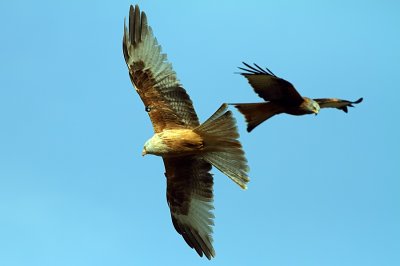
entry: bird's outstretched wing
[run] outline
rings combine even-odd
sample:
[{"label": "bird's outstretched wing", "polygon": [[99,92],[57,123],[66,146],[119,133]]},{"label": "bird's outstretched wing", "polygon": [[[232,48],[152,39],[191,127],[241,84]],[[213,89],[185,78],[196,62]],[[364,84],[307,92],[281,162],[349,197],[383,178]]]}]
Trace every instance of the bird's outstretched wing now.
[{"label": "bird's outstretched wing", "polygon": [[336,108],[340,110],[342,110],[347,113],[348,111],[348,107],[354,107],[353,104],[357,104],[362,102],[363,98],[358,99],[358,100],[353,102],[351,101],[334,98],[323,98],[319,99],[314,99],[314,101],[315,101],[319,104],[320,108]]},{"label": "bird's outstretched wing", "polygon": [[247,68],[238,67],[245,72],[239,73],[247,78],[249,83],[253,87],[255,92],[262,98],[266,101],[277,102],[285,105],[294,106],[298,106],[303,102],[303,98],[297,91],[291,83],[285,80],[278,77],[269,70],[268,68],[264,69],[255,64],[254,63],[254,67],[244,62],[243,63]]},{"label": "bird's outstretched wing", "polygon": [[190,98],[178,80],[171,64],[167,60],[166,54],[161,53],[161,47],[153,35],[151,27],[147,23],[146,13],[140,11],[138,5],[134,7],[131,5],[129,15],[129,30],[124,24],[123,49],[124,57],[129,70],[130,78],[143,102],[152,122],[155,132],[160,132],[165,128],[192,128],[200,124],[194,109]]},{"label": "bird's outstretched wing", "polygon": [[212,245],[213,220],[214,216],[212,210],[214,209],[213,204],[213,177],[209,172],[211,169],[211,164],[196,156],[186,156],[188,157],[164,158],[163,157],[166,171],[167,185],[167,199],[171,214],[173,224],[176,230],[185,240],[190,247],[195,249],[200,256],[205,255],[209,260],[216,255]]}]

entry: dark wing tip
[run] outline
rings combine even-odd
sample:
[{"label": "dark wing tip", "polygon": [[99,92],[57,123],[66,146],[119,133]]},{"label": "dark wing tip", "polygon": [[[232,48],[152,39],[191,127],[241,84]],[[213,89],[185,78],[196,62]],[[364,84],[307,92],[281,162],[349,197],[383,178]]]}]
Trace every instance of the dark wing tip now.
[{"label": "dark wing tip", "polygon": [[138,43],[142,40],[142,34],[143,36],[142,30],[147,27],[147,18],[145,12],[141,12],[139,7],[136,3],[136,6],[130,5],[129,16],[128,26],[129,30],[129,41],[134,45]]},{"label": "dark wing tip", "polygon": [[356,101],[353,102],[353,104],[357,104],[362,102],[363,101],[363,97],[360,98]]},{"label": "dark wing tip", "polygon": [[338,108],[344,111],[346,113],[348,113],[348,108],[346,107],[354,107],[353,104],[358,104],[362,102],[363,100],[362,96],[361,98],[360,98],[357,100],[353,102],[350,102],[348,105],[341,108]]},{"label": "dark wing tip", "polygon": [[247,68],[239,67],[238,68],[244,71],[246,71],[238,74],[245,75],[254,75],[252,74],[261,75],[270,75],[276,77],[276,75],[271,71],[267,68],[264,69],[255,63],[254,64],[253,62],[254,66],[252,66],[246,63],[247,62],[242,62],[244,66],[248,67]]},{"label": "dark wing tip", "polygon": [[173,225],[175,229],[183,238],[189,247],[195,250],[197,254],[202,258],[204,254],[210,261],[214,256],[215,258],[215,252],[212,248],[208,250],[207,246],[198,234],[198,232],[189,228],[189,227],[182,224],[172,215],[171,216],[173,224]]},{"label": "dark wing tip", "polygon": [[238,67],[239,69],[244,71],[246,72],[239,72],[239,74],[244,75],[242,76],[257,74],[261,74],[257,71],[251,70],[252,69],[247,69],[242,67]]}]

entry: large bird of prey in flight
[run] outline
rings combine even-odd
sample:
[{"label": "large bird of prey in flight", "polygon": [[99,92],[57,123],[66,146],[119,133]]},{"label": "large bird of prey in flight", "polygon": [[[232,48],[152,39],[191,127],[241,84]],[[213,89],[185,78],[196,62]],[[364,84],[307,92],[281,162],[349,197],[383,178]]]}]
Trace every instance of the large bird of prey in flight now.
[{"label": "large bird of prey in flight", "polygon": [[130,7],[128,29],[125,22],[123,40],[123,53],[128,68],[131,81],[144,104],[153,126],[155,134],[144,144],[143,155],[150,154],[161,156],[164,163],[167,182],[167,200],[173,224],[177,232],[182,235],[187,244],[201,256],[205,255],[209,260],[216,255],[212,245],[213,207],[213,178],[210,172],[213,165],[245,190],[248,179],[249,168],[240,142],[235,120],[225,104],[220,107],[208,120],[200,124],[191,100],[179,81],[171,65],[167,60],[167,56],[161,52],[161,48],[148,25],[145,12],[140,12],[138,5]]},{"label": "large bird of prey in flight", "polygon": [[268,68],[264,69],[255,64],[252,66],[243,62],[247,68],[238,67],[245,72],[239,73],[248,79],[248,81],[258,95],[267,102],[257,103],[244,103],[232,104],[246,117],[247,127],[247,131],[250,132],[261,123],[275,115],[283,113],[294,115],[317,114],[321,108],[336,108],[347,113],[349,107],[353,107],[353,104],[358,104],[364,99],[361,98],[354,102],[335,98],[329,98],[311,99],[306,97],[302,97],[290,82],[276,76]]}]

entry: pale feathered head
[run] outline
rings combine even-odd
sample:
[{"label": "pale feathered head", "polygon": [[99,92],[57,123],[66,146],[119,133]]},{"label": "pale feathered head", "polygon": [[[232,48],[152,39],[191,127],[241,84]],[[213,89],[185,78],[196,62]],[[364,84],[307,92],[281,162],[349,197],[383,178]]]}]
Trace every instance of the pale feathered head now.
[{"label": "pale feathered head", "polygon": [[313,113],[317,115],[319,113],[320,107],[318,103],[312,99],[305,97],[303,97],[304,101],[301,105],[300,108],[301,108],[307,112],[309,113]]},{"label": "pale feathered head", "polygon": [[145,154],[161,155],[166,153],[167,150],[168,152],[168,147],[161,136],[159,135],[161,134],[156,134],[151,138],[145,142],[144,147],[142,152],[142,156],[147,155]]}]

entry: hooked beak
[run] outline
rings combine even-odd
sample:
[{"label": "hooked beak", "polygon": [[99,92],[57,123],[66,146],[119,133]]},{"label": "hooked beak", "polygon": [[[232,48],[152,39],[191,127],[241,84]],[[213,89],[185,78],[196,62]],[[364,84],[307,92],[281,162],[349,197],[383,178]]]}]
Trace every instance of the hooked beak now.
[{"label": "hooked beak", "polygon": [[147,153],[146,149],[144,147],[142,151],[142,156],[145,156]]}]

